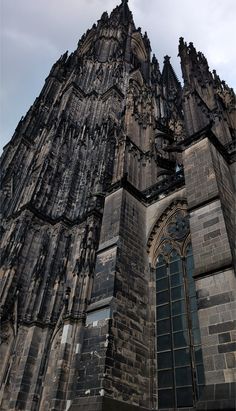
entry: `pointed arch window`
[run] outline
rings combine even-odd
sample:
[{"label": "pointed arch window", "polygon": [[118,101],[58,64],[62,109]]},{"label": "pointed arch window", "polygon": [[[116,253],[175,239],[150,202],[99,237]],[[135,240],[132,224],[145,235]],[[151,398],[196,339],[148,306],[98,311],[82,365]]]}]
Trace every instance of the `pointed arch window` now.
[{"label": "pointed arch window", "polygon": [[173,243],[167,241],[157,259],[156,270],[156,338],[157,360],[158,402],[158,408],[173,408],[192,407],[196,402],[204,382],[203,364],[198,319],[196,294],[193,276],[193,260],[191,244],[185,250],[185,254],[182,258],[179,252],[174,247]]}]

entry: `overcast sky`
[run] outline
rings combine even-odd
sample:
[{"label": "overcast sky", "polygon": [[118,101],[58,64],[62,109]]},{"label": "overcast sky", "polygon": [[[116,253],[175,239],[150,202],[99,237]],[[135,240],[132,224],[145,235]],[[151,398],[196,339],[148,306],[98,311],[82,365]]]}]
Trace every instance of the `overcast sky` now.
[{"label": "overcast sky", "polygon": [[[0,0],[1,10],[1,78],[0,104],[1,112],[0,125],[1,147],[9,141],[20,118],[24,115],[39,93],[52,65],[59,56],[67,50],[72,51],[76,48],[78,40],[87,29],[100,18],[103,11],[111,11],[121,0]],[[156,55],[161,65],[165,54],[170,55],[173,66],[179,78],[181,78],[178,55],[178,39],[182,36],[188,42],[192,41],[197,49],[203,52],[207,58],[211,69],[216,69],[221,78],[225,80],[230,86],[236,88],[236,59],[235,38],[236,16],[236,0],[129,0],[129,6],[133,13],[136,26],[147,32],[151,41],[152,50]]]}]

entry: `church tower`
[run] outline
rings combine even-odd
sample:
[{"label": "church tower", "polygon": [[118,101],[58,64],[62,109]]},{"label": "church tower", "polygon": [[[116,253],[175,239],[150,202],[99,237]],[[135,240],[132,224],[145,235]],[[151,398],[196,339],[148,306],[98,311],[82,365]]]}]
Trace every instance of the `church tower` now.
[{"label": "church tower", "polygon": [[39,96],[19,123],[11,140],[4,149],[1,161],[2,176],[1,275],[1,334],[0,409],[4,411],[81,411],[230,410],[235,410],[236,341],[235,214],[235,175],[236,103],[235,94],[215,72],[211,73],[205,56],[180,39],[179,50],[184,83],[182,87],[167,55],[161,72],[156,57],[151,55],[151,47],[147,34],[136,28],[127,0],[123,0],[109,15],[105,12],[97,23],[83,35],[72,55],[65,52],[53,66]]}]

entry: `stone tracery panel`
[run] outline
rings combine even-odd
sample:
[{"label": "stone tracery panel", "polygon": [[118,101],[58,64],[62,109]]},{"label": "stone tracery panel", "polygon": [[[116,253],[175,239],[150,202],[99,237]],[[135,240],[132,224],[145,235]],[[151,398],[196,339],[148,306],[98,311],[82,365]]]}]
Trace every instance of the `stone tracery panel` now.
[{"label": "stone tracery panel", "polygon": [[184,253],[186,248],[187,243],[190,242],[190,237],[189,220],[187,210],[187,205],[185,201],[175,201],[168,207],[156,222],[153,227],[149,235],[147,246],[147,250],[149,254],[152,267],[155,267],[158,253],[159,255],[162,251],[165,255],[166,253],[165,247],[167,247],[167,244],[178,251],[182,257]]}]

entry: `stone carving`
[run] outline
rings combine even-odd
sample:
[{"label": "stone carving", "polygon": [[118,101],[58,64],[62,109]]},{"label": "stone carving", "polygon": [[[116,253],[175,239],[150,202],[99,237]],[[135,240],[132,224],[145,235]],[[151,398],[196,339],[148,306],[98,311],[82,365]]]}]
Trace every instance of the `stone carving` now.
[{"label": "stone carving", "polygon": [[174,215],[168,223],[165,229],[167,235],[168,235],[173,239],[179,241],[185,238],[186,236],[189,232],[189,217],[182,212],[178,211],[176,215]]},{"label": "stone carving", "polygon": [[0,344],[9,344],[11,335],[11,328],[9,322],[8,322],[1,324],[0,333]]}]

